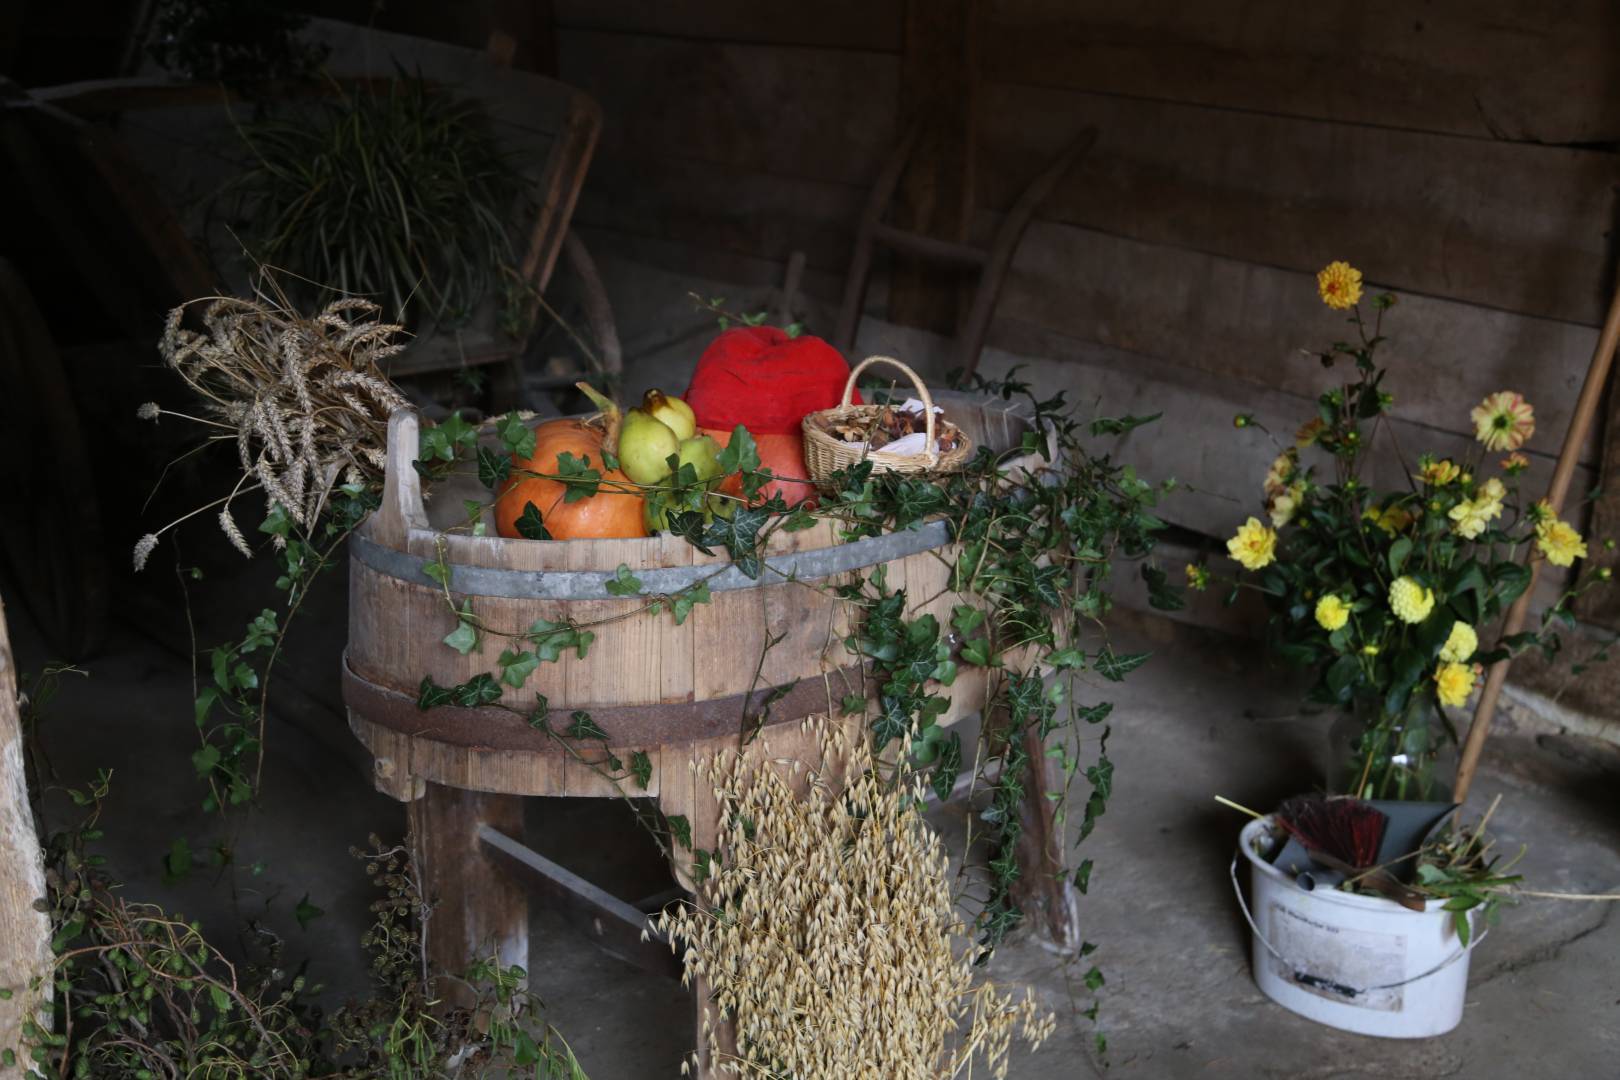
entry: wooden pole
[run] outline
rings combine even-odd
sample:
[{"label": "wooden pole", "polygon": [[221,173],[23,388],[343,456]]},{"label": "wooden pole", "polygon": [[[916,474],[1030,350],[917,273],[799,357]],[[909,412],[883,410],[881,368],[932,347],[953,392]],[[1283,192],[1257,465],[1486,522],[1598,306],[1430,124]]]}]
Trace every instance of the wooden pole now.
[{"label": "wooden pole", "polygon": [[[49,917],[33,905],[47,894],[44,870],[25,780],[25,753],[18,706],[18,687],[5,624],[3,605],[0,605],[0,985],[12,992],[0,1004],[0,1048],[19,1048],[24,1025],[51,996],[49,975],[53,961]],[[30,988],[35,976],[43,981],[38,993]]]},{"label": "wooden pole", "polygon": [[[1580,449],[1586,440],[1595,416],[1620,337],[1620,286],[1613,297],[1575,409],[1567,429],[1546,498],[1552,513],[1560,514],[1572,479]],[[1511,661],[1503,658],[1491,666],[1462,751],[1456,781],[1455,798],[1460,804],[1468,795]],[[1542,562],[1532,548],[1529,585],[1509,609],[1502,631],[1503,639],[1523,631]]]}]

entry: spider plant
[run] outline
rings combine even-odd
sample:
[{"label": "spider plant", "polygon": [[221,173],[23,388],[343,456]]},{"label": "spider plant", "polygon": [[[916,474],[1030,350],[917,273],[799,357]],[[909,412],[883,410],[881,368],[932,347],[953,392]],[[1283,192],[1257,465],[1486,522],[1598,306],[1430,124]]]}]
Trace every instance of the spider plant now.
[{"label": "spider plant", "polygon": [[372,299],[410,325],[454,326],[466,322],[493,288],[499,293],[516,261],[510,224],[517,219],[524,179],[494,133],[487,114],[479,103],[403,74],[374,87],[340,91],[315,107],[314,115],[278,116],[242,127],[253,165],[236,183],[251,257],[304,279],[311,286]]}]

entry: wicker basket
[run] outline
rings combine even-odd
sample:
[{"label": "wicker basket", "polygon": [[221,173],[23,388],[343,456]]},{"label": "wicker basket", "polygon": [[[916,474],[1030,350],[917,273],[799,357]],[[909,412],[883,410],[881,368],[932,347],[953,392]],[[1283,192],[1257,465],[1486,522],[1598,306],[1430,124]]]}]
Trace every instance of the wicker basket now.
[{"label": "wicker basket", "polygon": [[[947,420],[937,419],[929,391],[915,371],[892,357],[870,356],[855,367],[846,382],[840,406],[809,414],[802,421],[805,461],[811,479],[822,486],[831,483],[832,474],[864,460],[871,461],[874,472],[925,473],[946,473],[959,471],[974,452],[971,440],[962,434],[957,446],[944,454],[940,453],[936,436],[936,421],[954,429]],[[821,429],[813,421],[826,420],[863,424],[874,422],[882,405],[850,403],[857,378],[867,367],[880,362],[898,368],[911,380],[924,407],[926,452],[915,455],[894,454],[882,449],[870,450],[863,445],[846,442]]]}]

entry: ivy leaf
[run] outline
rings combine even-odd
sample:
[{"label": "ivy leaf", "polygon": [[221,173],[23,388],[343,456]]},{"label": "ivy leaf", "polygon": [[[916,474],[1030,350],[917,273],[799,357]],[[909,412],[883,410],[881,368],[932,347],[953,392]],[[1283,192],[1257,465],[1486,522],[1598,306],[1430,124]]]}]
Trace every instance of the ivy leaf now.
[{"label": "ivy leaf", "polygon": [[512,649],[504,649],[498,660],[501,671],[500,677],[502,682],[514,688],[521,688],[538,666],[540,662],[533,651],[516,651]]},{"label": "ivy leaf", "polygon": [[499,454],[488,447],[480,446],[477,450],[477,468],[479,481],[486,488],[492,490],[509,478],[512,466],[510,458]]},{"label": "ivy leaf", "polygon": [[526,501],[522,512],[515,522],[516,529],[521,537],[532,540],[542,540],[549,541],[554,539],[544,524],[541,514],[535,504],[531,501]]},{"label": "ivy leaf", "polygon": [[1088,891],[1090,879],[1093,867],[1093,860],[1088,858],[1082,861],[1076,870],[1073,879],[1074,886],[1080,894],[1085,895]]},{"label": "ivy leaf", "polygon": [[564,734],[571,738],[585,740],[590,739],[606,742],[608,735],[594,720],[588,712],[578,710],[571,713],[571,722]]},{"label": "ivy leaf", "polygon": [[710,877],[713,860],[712,854],[706,850],[699,849],[694,852],[693,879],[694,884],[700,884],[704,882]]},{"label": "ivy leaf", "polygon": [[653,770],[649,756],[644,751],[636,750],[630,754],[630,770],[635,779],[640,790],[646,790],[649,785]]},{"label": "ivy leaf", "polygon": [[1150,606],[1163,611],[1176,611],[1185,608],[1185,600],[1181,589],[1169,586],[1166,572],[1153,564],[1143,563],[1141,569],[1141,574],[1147,586]]},{"label": "ivy leaf", "polygon": [[450,574],[450,566],[442,555],[423,564],[423,571],[425,575],[436,582],[441,586],[448,586]]},{"label": "ivy leaf", "polygon": [[[164,884],[172,884],[181,880],[188,876],[193,866],[193,856],[185,837],[176,837],[171,843],[171,847],[162,860],[163,878]],[[67,940],[78,935],[73,934]]]},{"label": "ivy leaf", "polygon": [[212,773],[221,760],[221,753],[218,747],[212,744],[206,744],[190,756],[197,778],[206,780]]},{"label": "ivy leaf", "polygon": [[738,570],[750,579],[757,580],[761,572],[762,562],[757,549],[757,533],[769,518],[769,511],[762,507],[744,507],[736,510],[730,519],[716,518],[708,527],[704,534],[705,544],[724,546]]},{"label": "ivy leaf", "polygon": [[595,637],[593,631],[581,631],[569,623],[551,621],[539,617],[531,625],[525,636],[535,647],[537,657],[542,662],[556,662],[565,650],[574,648],[579,658],[584,659]]},{"label": "ivy leaf", "polygon": [[805,530],[814,527],[819,519],[801,505],[792,510],[790,514],[783,519],[779,526],[784,532],[793,532]]},{"label": "ivy leaf", "polygon": [[1075,717],[1089,724],[1098,724],[1111,714],[1113,707],[1111,703],[1106,702],[1095,706],[1087,707],[1079,707],[1075,709]]},{"label": "ivy leaf", "polygon": [[422,711],[441,705],[448,704],[454,699],[454,688],[441,687],[435,684],[431,677],[424,676],[420,684],[417,702],[417,707]]},{"label": "ivy leaf", "polygon": [[625,597],[638,595],[643,589],[642,581],[632,574],[626,563],[620,563],[617,568],[614,577],[609,579],[605,583],[606,591],[615,596]]},{"label": "ivy leaf", "polygon": [[761,461],[754,438],[744,425],[738,424],[734,428],[727,446],[717,455],[722,475],[730,475],[741,471],[744,497],[751,498],[764,483],[759,475],[761,468]]},{"label": "ivy leaf", "polygon": [[710,603],[712,599],[707,581],[701,581],[696,584],[680,591],[673,596],[672,611],[676,625],[681,625],[696,605],[702,603]]},{"label": "ivy leaf", "polygon": [[301,929],[307,930],[309,923],[325,914],[324,909],[318,907],[311,903],[307,892],[296,906],[293,914]]},{"label": "ivy leaf", "polygon": [[466,422],[458,410],[434,426],[422,428],[419,435],[418,457],[422,461],[432,461],[453,462],[460,453],[470,449],[476,444],[477,428]]},{"label": "ivy leaf", "polygon": [[943,802],[949,799],[963,765],[960,734],[952,730],[946,740],[940,744],[938,762],[931,777],[931,786],[937,797]]},{"label": "ivy leaf", "polygon": [[1093,967],[1088,970],[1083,979],[1084,985],[1090,990],[1094,992],[1098,990],[1105,984],[1105,979],[1098,967]]},{"label": "ivy leaf", "polygon": [[1116,654],[1110,645],[1105,645],[1095,658],[1094,663],[1095,670],[1105,678],[1114,681],[1120,681],[1130,672],[1141,666],[1152,654],[1147,652],[1123,654]]},{"label": "ivy leaf", "polygon": [[549,710],[549,702],[546,696],[542,694],[537,694],[535,704],[526,718],[526,720],[531,727],[542,730],[548,728]]},{"label": "ivy leaf", "polygon": [[666,820],[672,836],[673,840],[681,846],[690,850],[692,841],[691,825],[687,817],[683,815],[669,815]]},{"label": "ivy leaf", "polygon": [[458,610],[459,620],[456,628],[442,639],[443,643],[465,656],[478,646],[479,634],[473,621],[470,601],[464,601],[463,606]]},{"label": "ivy leaf", "polygon": [[601,472],[591,467],[589,456],[577,458],[565,450],[557,456],[557,477],[565,486],[564,503],[573,503],[597,494],[600,488]]},{"label": "ivy leaf", "polygon": [[1403,536],[1394,541],[1387,554],[1387,561],[1391,575],[1399,576],[1406,561],[1413,549],[1413,541],[1409,538]]},{"label": "ivy leaf", "polygon": [[516,413],[507,413],[495,422],[495,429],[500,438],[502,444],[511,455],[521,459],[527,459],[533,456],[536,446],[536,434]]},{"label": "ivy leaf", "polygon": [[481,673],[464,683],[452,688],[452,699],[455,704],[467,707],[479,707],[493,703],[501,697],[502,691],[499,684],[493,676],[488,673]]},{"label": "ivy leaf", "polygon": [[1089,429],[1092,436],[1122,435],[1136,428],[1154,422],[1163,416],[1161,412],[1143,417],[1128,415],[1117,418],[1099,418],[1092,421]]},{"label": "ivy leaf", "polygon": [[706,525],[703,514],[692,511],[676,511],[667,515],[668,532],[685,539],[695,548],[707,555],[713,555],[714,551],[706,545],[704,538]]}]

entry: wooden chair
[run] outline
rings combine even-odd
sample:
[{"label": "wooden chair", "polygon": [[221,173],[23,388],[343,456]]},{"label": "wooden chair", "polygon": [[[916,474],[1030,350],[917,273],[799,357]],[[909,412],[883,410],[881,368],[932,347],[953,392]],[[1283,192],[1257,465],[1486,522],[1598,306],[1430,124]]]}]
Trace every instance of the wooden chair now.
[{"label": "wooden chair", "polygon": [[874,248],[881,246],[948,267],[976,269],[980,279],[971,305],[958,321],[958,366],[965,375],[975,370],[1005,278],[1016,249],[1036,210],[1063,176],[1097,140],[1096,128],[1087,128],[1029,185],[1003,220],[989,249],[907,231],[883,221],[922,130],[914,124],[884,165],[866,203],[858,230],[833,343],[847,355],[854,355],[856,335],[865,300]]}]

